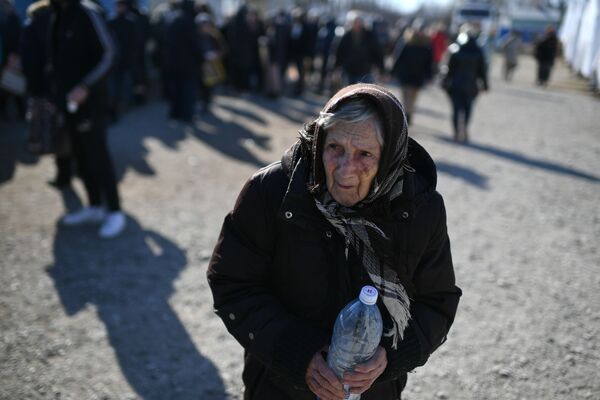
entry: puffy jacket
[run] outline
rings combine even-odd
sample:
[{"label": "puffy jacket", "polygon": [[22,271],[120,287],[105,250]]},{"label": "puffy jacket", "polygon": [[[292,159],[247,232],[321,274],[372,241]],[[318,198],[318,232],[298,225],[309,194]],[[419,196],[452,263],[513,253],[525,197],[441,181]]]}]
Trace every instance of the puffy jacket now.
[{"label": "puffy jacket", "polygon": [[[304,380],[307,367],[314,354],[329,343],[335,318],[341,309],[358,295],[361,287],[370,282],[356,255],[351,251],[345,256],[346,242],[319,212],[306,186],[308,168],[296,144],[284,156],[281,161],[259,170],[244,186],[234,208],[226,217],[207,274],[214,300],[214,307],[229,331],[246,350],[243,378],[246,389],[245,399],[314,399]],[[409,159],[414,171],[406,174],[403,194],[390,203],[386,221],[392,228],[397,272],[409,277],[411,285],[407,288],[412,299],[411,310],[412,318],[396,351],[384,337],[381,344],[387,350],[388,366],[372,388],[363,394],[362,400],[398,399],[405,384],[407,372],[425,363],[431,353],[444,341],[453,321],[461,291],[456,287],[446,226],[446,216],[442,197],[436,191],[436,173],[434,163],[424,149],[411,139],[409,146]],[[384,306],[379,304],[386,326],[391,322]]]}]

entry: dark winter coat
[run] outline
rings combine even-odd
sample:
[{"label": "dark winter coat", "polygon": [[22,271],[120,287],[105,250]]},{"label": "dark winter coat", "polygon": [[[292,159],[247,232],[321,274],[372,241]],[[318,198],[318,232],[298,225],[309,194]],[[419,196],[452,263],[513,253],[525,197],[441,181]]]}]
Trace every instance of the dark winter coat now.
[{"label": "dark winter coat", "polygon": [[373,68],[376,67],[381,71],[383,70],[383,51],[375,35],[370,30],[364,30],[358,35],[351,31],[344,34],[339,43],[336,52],[336,58],[335,67],[342,67],[343,71],[354,76],[360,76],[370,74]]},{"label": "dark winter coat", "polygon": [[201,55],[199,49],[197,29],[194,21],[193,8],[193,4],[187,0],[182,3],[181,8],[168,14],[165,26],[165,45],[164,49],[165,63],[166,70],[169,75],[188,78],[196,76],[200,67]]},{"label": "dark winter coat", "polygon": [[[330,342],[334,321],[340,310],[358,295],[361,287],[370,281],[357,255],[350,251],[346,259],[346,242],[316,208],[314,199],[307,188],[309,166],[297,143],[283,156],[282,160],[258,171],[244,186],[232,212],[227,215],[209,267],[208,278],[214,299],[214,307],[229,331],[246,350],[243,378],[246,389],[245,399],[314,399],[305,382],[305,373],[312,356]],[[411,311],[412,318],[397,349],[393,350],[388,338],[382,338],[381,344],[387,351],[388,366],[375,385],[361,396],[363,400],[397,399],[406,382],[406,373],[425,363],[432,352],[443,343],[453,321],[461,292],[455,285],[443,200],[436,190],[436,170],[433,161],[424,149],[411,139],[408,146],[408,161],[415,172],[406,172],[403,193],[380,211],[387,216],[385,230],[392,232],[397,274],[409,278],[407,289],[412,298]],[[379,304],[385,324],[389,325],[389,316],[384,306]]]},{"label": "dark winter coat", "polygon": [[487,70],[485,59],[483,52],[477,44],[475,39],[470,38],[467,42],[461,45],[457,43],[452,44],[449,48],[450,57],[448,63],[448,71],[445,79],[447,82],[447,89],[450,95],[455,95],[472,97],[476,97],[479,91],[480,87],[486,90],[488,89]]},{"label": "dark winter coat", "polygon": [[557,54],[559,45],[557,37],[554,33],[549,33],[541,40],[535,45],[535,56],[536,60],[540,63],[553,64]]},{"label": "dark winter coat", "polygon": [[399,81],[401,85],[420,87],[424,86],[432,77],[433,70],[434,66],[433,61],[433,51],[430,43],[409,42],[402,49],[393,67],[393,72]]},{"label": "dark winter coat", "polygon": [[139,58],[138,52],[140,48],[139,44],[142,39],[139,37],[140,33],[136,15],[130,12],[126,12],[125,14],[116,16],[110,20],[109,25],[115,39],[117,50],[117,54],[114,66],[115,71],[134,71]]},{"label": "dark winter coat", "polygon": [[248,11],[246,7],[242,7],[235,16],[225,27],[225,36],[230,53],[229,61],[232,67],[243,70],[252,70],[260,68],[259,45],[259,39],[264,33],[264,28],[259,20],[254,25],[250,25],[246,19]]},{"label": "dark winter coat", "polygon": [[74,88],[79,85],[85,85],[89,90],[89,96],[79,109],[82,114],[106,107],[106,78],[111,69],[115,54],[115,46],[99,8],[95,3],[87,0],[67,0],[65,6],[53,3],[53,14],[51,20],[49,57],[50,89],[52,98],[59,107],[66,109],[66,96]]}]

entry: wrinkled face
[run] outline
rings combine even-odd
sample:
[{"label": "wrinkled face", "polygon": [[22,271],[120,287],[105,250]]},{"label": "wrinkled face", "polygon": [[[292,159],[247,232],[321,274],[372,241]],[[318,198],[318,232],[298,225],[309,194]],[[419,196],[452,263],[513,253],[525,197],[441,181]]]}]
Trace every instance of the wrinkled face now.
[{"label": "wrinkled face", "polygon": [[349,207],[358,203],[368,195],[374,178],[377,174],[379,161],[381,154],[381,146],[378,141],[374,120],[366,120],[356,123],[338,123],[328,129],[324,144],[322,156],[326,178],[327,189],[334,199],[342,205]]}]

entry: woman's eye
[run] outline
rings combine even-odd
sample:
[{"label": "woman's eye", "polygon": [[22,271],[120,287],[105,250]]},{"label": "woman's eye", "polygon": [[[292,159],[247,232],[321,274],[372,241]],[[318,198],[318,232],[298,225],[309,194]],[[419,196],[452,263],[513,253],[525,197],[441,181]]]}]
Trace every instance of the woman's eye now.
[{"label": "woman's eye", "polygon": [[361,155],[365,157],[372,157],[372,154],[371,153],[367,151],[363,151],[362,153],[361,151]]},{"label": "woman's eye", "polygon": [[328,148],[334,150],[338,148],[339,146],[336,144],[332,143],[328,145]]}]

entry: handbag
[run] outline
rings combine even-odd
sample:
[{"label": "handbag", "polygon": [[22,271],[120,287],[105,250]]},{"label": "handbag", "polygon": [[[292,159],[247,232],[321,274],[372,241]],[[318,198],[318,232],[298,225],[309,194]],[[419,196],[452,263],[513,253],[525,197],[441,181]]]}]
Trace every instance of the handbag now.
[{"label": "handbag", "polygon": [[9,67],[5,67],[2,71],[0,78],[0,88],[8,92],[21,97],[25,95],[26,89],[26,80],[24,76],[20,70],[15,68]]},{"label": "handbag", "polygon": [[443,90],[447,93],[449,94],[452,88],[452,78],[449,77],[447,73],[445,74],[443,74],[440,81],[440,85]]},{"label": "handbag", "polygon": [[49,100],[42,98],[33,98],[29,100],[27,113],[28,129],[26,144],[27,150],[36,155],[53,154],[64,156],[70,154],[70,143],[65,125],[64,116]]},{"label": "handbag", "polygon": [[205,61],[202,65],[202,78],[204,85],[210,87],[224,82],[226,77],[225,70],[221,61],[218,57],[214,59]]}]

